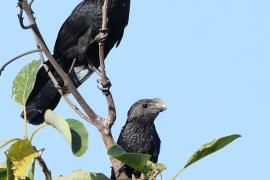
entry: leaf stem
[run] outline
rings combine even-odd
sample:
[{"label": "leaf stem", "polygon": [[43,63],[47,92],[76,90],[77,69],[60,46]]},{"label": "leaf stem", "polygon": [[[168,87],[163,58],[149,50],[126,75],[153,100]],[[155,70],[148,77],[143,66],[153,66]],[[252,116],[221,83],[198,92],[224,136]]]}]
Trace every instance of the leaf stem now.
[{"label": "leaf stem", "polygon": [[28,139],[28,135],[27,124],[27,115],[26,111],[27,113],[26,109],[26,105],[24,105],[24,138],[27,139]]},{"label": "leaf stem", "polygon": [[32,133],[29,139],[30,142],[32,142],[32,140],[36,133],[43,128],[47,126],[49,126],[45,123],[42,124],[35,129]]},{"label": "leaf stem", "polygon": [[8,140],[1,140],[0,142],[6,142],[4,144],[0,145],[0,149],[15,141],[21,140],[17,138],[14,139]]},{"label": "leaf stem", "polygon": [[185,169],[185,167],[182,168],[182,169],[178,171],[176,175],[171,178],[171,180],[175,180],[181,173],[182,175],[182,173]]}]

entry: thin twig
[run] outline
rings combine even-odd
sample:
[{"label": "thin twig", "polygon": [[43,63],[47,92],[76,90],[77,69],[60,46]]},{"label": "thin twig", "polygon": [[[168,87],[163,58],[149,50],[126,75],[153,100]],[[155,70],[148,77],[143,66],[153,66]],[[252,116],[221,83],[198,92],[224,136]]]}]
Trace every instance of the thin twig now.
[{"label": "thin twig", "polygon": [[51,172],[48,168],[45,162],[40,155],[37,159],[38,162],[45,176],[46,180],[52,180],[51,173]]},{"label": "thin twig", "polygon": [[2,73],[7,66],[18,59],[19,59],[27,55],[39,52],[43,51],[40,49],[36,49],[34,50],[28,51],[17,56],[8,61],[1,67],[0,72],[0,77]]},{"label": "thin twig", "polygon": [[32,134],[30,136],[29,141],[32,142],[33,138],[38,131],[47,126],[49,125],[45,123],[44,123],[40,125],[32,132]]},{"label": "thin twig", "polygon": [[21,140],[18,138],[14,138],[16,139],[6,140],[2,140],[0,141],[5,143],[1,145],[0,144],[0,149],[15,141]]},{"label": "thin twig", "polygon": [[[115,106],[112,95],[110,92],[109,87],[105,87],[109,89],[107,89],[104,94],[106,97],[107,102],[108,106],[108,116],[105,120],[103,125],[109,129],[111,128],[116,119],[116,113]],[[106,85],[108,82],[109,84],[108,79],[106,74],[105,61],[105,43],[106,38],[104,40],[100,42],[99,43],[99,58],[100,62],[101,78],[101,83],[102,85]],[[101,36],[108,36],[106,35],[108,32],[108,10],[109,0],[105,0],[102,9],[102,23]]]}]

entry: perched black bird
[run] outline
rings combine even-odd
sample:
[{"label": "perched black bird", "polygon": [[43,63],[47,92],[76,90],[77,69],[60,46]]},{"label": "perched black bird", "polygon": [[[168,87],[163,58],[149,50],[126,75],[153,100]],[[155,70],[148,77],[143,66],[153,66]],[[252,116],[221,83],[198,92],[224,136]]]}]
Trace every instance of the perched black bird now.
[{"label": "perched black bird", "polygon": [[[138,101],[132,105],[128,113],[128,118],[125,125],[122,130],[118,139],[117,144],[121,146],[126,152],[135,153],[139,153],[148,154],[152,156],[150,160],[153,162],[157,162],[160,149],[160,139],[156,130],[154,123],[154,121],[160,112],[164,111],[167,108],[164,102],[160,99],[154,98],[156,99],[143,99]],[[124,172],[130,179],[132,176],[133,173],[137,179],[140,177],[141,173],[137,171],[126,165],[120,169],[120,173]],[[113,170],[110,178],[115,179],[115,174]]]},{"label": "perched black bird", "polygon": [[[64,23],[61,28],[58,34],[54,49],[54,57],[66,73],[68,73],[73,82],[76,87],[79,87],[94,71],[91,67],[95,67],[96,70],[99,66],[98,38],[95,38],[100,32],[102,21],[102,7],[105,0],[84,0],[76,7]],[[28,121],[32,124],[41,124],[44,120],[44,114],[47,109],[54,109],[59,102],[61,97],[57,90],[48,76],[47,73],[43,67],[41,67],[37,75],[35,85],[27,101],[26,108]],[[125,28],[128,23],[130,4],[130,0],[110,0],[108,10],[108,33],[109,33],[105,42],[105,57],[116,44],[116,48],[120,44]],[[63,86],[64,84],[59,76],[52,67],[48,60],[46,63],[58,81],[60,86]],[[75,62],[74,67],[72,64]],[[23,112],[21,116],[23,117]]]}]

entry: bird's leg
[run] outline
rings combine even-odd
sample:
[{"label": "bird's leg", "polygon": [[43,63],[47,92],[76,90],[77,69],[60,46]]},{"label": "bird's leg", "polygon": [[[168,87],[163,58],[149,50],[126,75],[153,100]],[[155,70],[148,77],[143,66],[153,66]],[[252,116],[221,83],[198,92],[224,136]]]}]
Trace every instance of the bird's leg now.
[{"label": "bird's leg", "polygon": [[78,41],[78,60],[81,61],[85,58],[87,51],[88,47],[93,43],[93,29],[90,27],[83,36],[80,37]]},{"label": "bird's leg", "polygon": [[[111,82],[110,81],[106,75],[104,63],[104,47],[105,49],[104,44],[109,34],[109,32],[107,28],[103,28],[105,29],[101,29],[99,33],[94,39],[99,45],[99,47],[100,49],[102,45],[103,47],[103,57],[100,57],[100,63],[101,67],[99,69],[101,73],[100,78],[102,78],[97,80],[98,86],[98,87],[103,93],[105,95],[109,93],[109,90],[111,86]],[[103,68],[102,65],[102,60],[103,62]]]},{"label": "bird's leg", "polygon": [[94,66],[89,60],[88,63],[88,67],[97,73],[99,77],[101,77],[101,73],[99,69]]},{"label": "bird's leg", "polygon": [[109,32],[108,29],[104,29],[106,30],[100,30],[100,33],[99,33],[95,36],[94,41],[100,43],[100,42],[104,42],[108,37],[109,36]]}]

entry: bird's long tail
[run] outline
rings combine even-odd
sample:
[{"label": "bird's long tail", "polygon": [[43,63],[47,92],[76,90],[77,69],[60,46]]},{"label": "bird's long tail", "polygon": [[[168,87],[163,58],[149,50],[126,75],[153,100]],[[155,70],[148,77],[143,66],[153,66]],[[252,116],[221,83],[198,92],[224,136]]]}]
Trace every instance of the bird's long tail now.
[{"label": "bird's long tail", "polygon": [[[45,67],[41,67],[38,72],[36,78],[35,84],[33,89],[27,101],[26,106],[26,116],[29,123],[32,124],[36,125],[40,124],[44,122],[44,115],[47,109],[49,109],[53,110],[58,104],[61,98],[61,96],[57,89],[49,77],[48,74],[44,68]],[[78,66],[74,67],[72,72],[69,75],[75,86],[78,87],[91,75],[93,71],[87,66]],[[63,82],[59,76],[55,73],[54,72],[52,68],[50,67],[51,72],[53,73],[56,78],[56,79],[61,87],[63,86]],[[22,111],[21,115],[22,119],[24,117],[24,113]],[[49,63],[46,64],[49,65]]]}]

